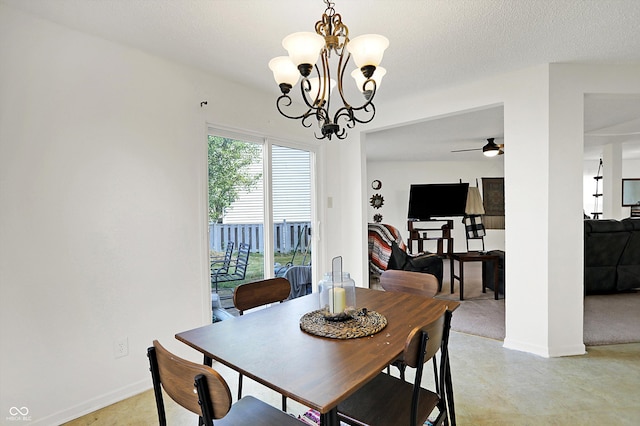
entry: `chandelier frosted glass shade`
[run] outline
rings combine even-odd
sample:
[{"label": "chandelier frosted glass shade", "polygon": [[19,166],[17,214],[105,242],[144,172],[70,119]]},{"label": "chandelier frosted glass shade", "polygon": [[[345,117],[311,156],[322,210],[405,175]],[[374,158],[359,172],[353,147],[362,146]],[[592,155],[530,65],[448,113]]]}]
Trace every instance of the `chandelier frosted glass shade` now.
[{"label": "chandelier frosted glass shade", "polygon": [[269,67],[272,71],[276,82],[280,85],[284,84],[288,85],[289,89],[297,84],[300,77],[300,73],[296,66],[288,56],[281,56],[272,59],[269,63]]},{"label": "chandelier frosted glass shade", "polygon": [[308,79],[310,87],[309,93],[311,100],[319,100],[325,98],[331,94],[337,83],[334,79],[330,79],[329,88],[329,93],[325,92],[324,84],[324,80],[315,77]]},{"label": "chandelier frosted glass shade", "polygon": [[301,65],[308,65],[310,66],[316,63],[320,54],[321,50],[325,45],[325,40],[320,34],[309,32],[298,32],[289,35],[283,39],[282,44],[287,51],[292,62],[298,67]]},{"label": "chandelier frosted glass shade", "polygon": [[[348,27],[342,23],[341,15],[335,12],[333,2],[325,0],[327,7],[320,21],[315,23],[315,32],[297,32],[289,35],[283,39],[282,44],[289,54],[288,61],[283,57],[274,58],[268,63],[282,94],[276,101],[277,110],[285,117],[300,120],[303,127],[309,127],[316,122],[321,132],[315,134],[317,139],[331,139],[333,135],[340,139],[346,138],[346,128],[354,128],[357,123],[369,123],[375,116],[375,107],[373,101],[377,88],[386,72],[384,68],[378,67],[389,44],[389,40],[385,37],[373,34],[363,35],[350,40]],[[343,78],[352,56],[358,70],[351,75],[355,78],[359,90],[364,96],[364,103],[359,106],[348,101],[344,91]],[[300,85],[301,101],[294,104],[289,92],[297,83],[301,75]],[[307,109],[295,114],[295,109],[300,107],[302,101]],[[334,87],[338,87],[332,103],[331,97]],[[322,87],[329,82],[329,88]]]},{"label": "chandelier frosted glass shade", "polygon": [[[363,72],[359,68],[352,71],[351,75],[354,79],[357,87],[366,97],[371,95],[371,87],[366,87],[365,83],[369,80],[364,76]],[[386,73],[386,69],[382,67],[377,67],[374,72],[370,79],[374,81],[376,88],[380,87],[382,79]]]},{"label": "chandelier frosted glass shade", "polygon": [[367,66],[372,66],[377,67],[381,63],[384,52],[389,45],[389,40],[383,36],[375,34],[368,34],[359,36],[348,42],[347,49],[352,56],[357,67],[361,68]]}]

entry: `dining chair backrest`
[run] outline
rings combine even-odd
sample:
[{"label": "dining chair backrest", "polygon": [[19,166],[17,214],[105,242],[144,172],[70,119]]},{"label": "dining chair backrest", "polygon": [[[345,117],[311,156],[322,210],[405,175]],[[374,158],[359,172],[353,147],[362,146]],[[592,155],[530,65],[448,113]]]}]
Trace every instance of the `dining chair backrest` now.
[{"label": "dining chair backrest", "polygon": [[[436,313],[437,317],[412,329],[405,341],[403,356],[407,365],[415,368],[413,383],[386,373],[379,374],[338,405],[338,413],[339,419],[349,425],[358,426],[365,424],[416,426],[425,424],[428,418],[433,425],[448,424],[447,392],[451,389],[447,346],[451,316],[451,312],[445,307]],[[422,387],[422,379],[425,363],[430,360],[433,362],[435,379],[435,390],[430,390]],[[440,368],[437,367],[439,357]],[[451,424],[455,424],[452,417]]]},{"label": "dining chair backrest", "polygon": [[[445,330],[446,310],[435,320],[422,326],[415,327],[409,334],[406,340],[403,355],[403,359],[406,365],[413,368],[417,368],[421,362],[423,363],[434,357],[441,348]],[[423,335],[426,335],[426,344],[423,354],[421,347]]]},{"label": "dining chair backrest", "polygon": [[[174,401],[183,407],[205,419],[205,424],[210,424],[215,419],[220,419],[228,413],[232,405],[232,398],[229,387],[223,377],[209,366],[194,363],[176,356],[160,345],[155,339],[152,347],[148,348],[147,353],[149,358],[160,423],[165,425],[166,421],[160,385]],[[210,410],[207,416],[206,410]],[[210,415],[212,419],[206,419]]]},{"label": "dining chair backrest", "polygon": [[287,299],[291,291],[291,286],[288,280],[281,277],[256,281],[239,285],[235,290],[233,295],[234,305],[241,315],[246,310],[272,303],[281,302]]},{"label": "dining chair backrest", "polygon": [[[244,311],[271,303],[282,302],[288,299],[291,289],[290,283],[287,279],[280,277],[267,279],[242,284],[236,287],[233,296],[234,305],[238,311],[239,315],[243,315]],[[238,399],[242,398],[243,380],[243,376],[240,372],[238,386]],[[282,399],[283,411],[286,411],[286,398],[283,394]]]},{"label": "dining chair backrest", "polygon": [[438,280],[434,275],[427,273],[398,270],[385,270],[380,276],[380,284],[385,291],[391,291],[415,294],[427,297],[434,297],[438,291]]}]

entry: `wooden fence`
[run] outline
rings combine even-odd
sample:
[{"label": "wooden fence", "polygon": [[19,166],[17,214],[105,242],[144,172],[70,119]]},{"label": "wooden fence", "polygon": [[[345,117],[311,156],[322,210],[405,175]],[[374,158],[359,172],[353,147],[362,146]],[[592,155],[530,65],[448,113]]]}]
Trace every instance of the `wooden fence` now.
[{"label": "wooden fence", "polygon": [[[210,223],[209,226],[210,246],[210,250],[221,252],[226,248],[227,242],[234,241],[237,245],[241,243],[248,243],[251,247],[251,252],[258,253],[263,253],[264,249],[263,228],[263,224],[232,224]],[[290,222],[284,221],[279,223],[274,223],[274,251],[280,253],[290,253],[297,249],[298,252],[304,252],[311,243],[310,222]]]}]

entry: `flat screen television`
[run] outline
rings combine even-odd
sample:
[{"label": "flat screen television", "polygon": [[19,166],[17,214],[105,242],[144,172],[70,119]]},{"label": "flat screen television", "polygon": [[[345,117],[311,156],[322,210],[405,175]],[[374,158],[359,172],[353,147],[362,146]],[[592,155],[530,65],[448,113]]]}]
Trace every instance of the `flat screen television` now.
[{"label": "flat screen television", "polygon": [[640,178],[631,178],[627,179],[622,179],[622,206],[625,207],[640,206]]},{"label": "flat screen television", "polygon": [[451,184],[412,184],[410,188],[408,212],[408,220],[422,221],[442,217],[447,217],[464,216],[469,183],[453,183]]}]

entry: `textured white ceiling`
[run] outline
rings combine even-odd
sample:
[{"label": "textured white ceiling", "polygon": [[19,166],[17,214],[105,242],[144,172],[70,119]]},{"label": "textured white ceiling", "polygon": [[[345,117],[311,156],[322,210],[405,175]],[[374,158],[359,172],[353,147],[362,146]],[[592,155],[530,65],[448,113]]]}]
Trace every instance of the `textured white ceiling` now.
[{"label": "textured white ceiling", "polygon": [[[335,7],[353,36],[368,33],[382,33],[391,40],[383,64],[389,71],[377,96],[377,104],[392,97],[402,97],[415,91],[436,90],[494,75],[545,63],[640,63],[640,0],[337,0]],[[4,3],[45,19],[214,73],[248,86],[278,94],[278,90],[267,67],[270,58],[283,54],[281,39],[293,31],[310,31],[325,9],[324,2],[316,0],[0,0]],[[445,150],[468,148],[469,140],[497,136],[495,129],[479,128],[474,133],[456,138],[443,129],[443,136],[452,140]],[[611,117],[599,127],[619,125],[620,118]],[[472,122],[464,130],[474,132]],[[594,110],[598,109],[598,99],[593,99]],[[433,149],[441,149],[436,142]],[[611,100],[604,100],[611,107]]]}]

